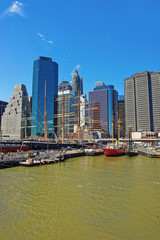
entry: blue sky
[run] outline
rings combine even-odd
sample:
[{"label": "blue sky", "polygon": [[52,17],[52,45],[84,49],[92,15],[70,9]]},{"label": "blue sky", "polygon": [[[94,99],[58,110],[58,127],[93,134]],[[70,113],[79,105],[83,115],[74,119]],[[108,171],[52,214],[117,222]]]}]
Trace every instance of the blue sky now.
[{"label": "blue sky", "polygon": [[84,92],[88,94],[95,86],[95,82],[99,81],[103,81],[107,84],[113,84],[120,95],[124,94],[124,79],[140,71],[160,71],[160,2],[157,0],[129,0],[115,0],[111,1],[105,0],[83,0],[79,1],[67,0],[22,0],[18,1],[4,0],[0,0],[0,84],[0,100],[8,101],[16,84],[22,83],[26,85],[28,94],[32,95],[32,77],[33,61],[40,56],[50,57],[59,64],[59,84],[63,79],[70,82],[72,78],[71,74],[76,66],[79,66],[78,72],[84,79]]}]

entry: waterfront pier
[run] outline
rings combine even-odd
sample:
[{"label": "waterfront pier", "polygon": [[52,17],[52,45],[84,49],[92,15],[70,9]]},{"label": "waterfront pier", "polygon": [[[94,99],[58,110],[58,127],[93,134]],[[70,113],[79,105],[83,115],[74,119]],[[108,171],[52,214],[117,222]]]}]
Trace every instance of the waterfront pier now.
[{"label": "waterfront pier", "polygon": [[84,156],[86,155],[84,150],[78,149],[74,149],[72,150],[68,150],[50,151],[46,151],[42,152],[36,151],[38,152],[19,153],[10,155],[1,156],[0,163],[0,169],[5,168],[17,166],[21,165],[22,166],[35,166],[49,164],[53,164],[55,163],[64,161],[69,158]]}]

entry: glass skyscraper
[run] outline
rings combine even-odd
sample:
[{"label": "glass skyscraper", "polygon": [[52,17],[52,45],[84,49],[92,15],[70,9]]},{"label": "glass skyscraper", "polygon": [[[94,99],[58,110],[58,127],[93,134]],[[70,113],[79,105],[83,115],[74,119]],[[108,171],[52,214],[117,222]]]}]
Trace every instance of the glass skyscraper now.
[{"label": "glass skyscraper", "polygon": [[54,113],[56,113],[56,109],[55,98],[57,97],[58,93],[58,65],[57,63],[52,61],[52,58],[43,57],[39,57],[39,59],[34,61],[33,68],[33,75],[32,96],[32,121],[31,136],[34,137],[43,137],[44,135],[44,120],[42,116],[44,116],[44,109],[45,87],[45,81],[46,83],[46,103],[47,123],[47,131],[48,137],[52,137],[53,136],[54,126]]},{"label": "glass skyscraper", "polygon": [[97,82],[95,87],[93,91],[89,92],[89,100],[91,105],[92,111],[92,124],[93,130],[97,130],[107,132],[110,137],[112,136],[112,120],[114,120],[114,134],[116,137],[117,133],[117,117],[118,97],[118,92],[115,90],[113,85],[105,85],[104,82]]}]

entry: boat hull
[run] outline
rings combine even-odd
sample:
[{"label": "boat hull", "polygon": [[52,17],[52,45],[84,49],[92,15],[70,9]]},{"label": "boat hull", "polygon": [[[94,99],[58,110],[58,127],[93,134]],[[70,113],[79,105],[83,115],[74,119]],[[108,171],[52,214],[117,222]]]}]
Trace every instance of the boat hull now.
[{"label": "boat hull", "polygon": [[122,149],[117,148],[119,149],[113,149],[105,148],[107,149],[103,149],[105,155],[108,156],[120,156],[125,154],[125,149],[122,148]]},{"label": "boat hull", "polygon": [[138,154],[138,152],[133,151],[129,151],[128,150],[127,155],[131,157],[133,156],[137,156]]},{"label": "boat hull", "polygon": [[30,147],[26,146],[11,146],[13,145],[9,146],[7,146],[3,145],[5,146],[0,146],[0,151],[3,152],[13,152],[22,151],[26,151],[30,150]]},{"label": "boat hull", "polygon": [[103,155],[105,153],[102,151],[96,151],[92,150],[94,151],[85,151],[85,154],[88,156],[92,156]]}]

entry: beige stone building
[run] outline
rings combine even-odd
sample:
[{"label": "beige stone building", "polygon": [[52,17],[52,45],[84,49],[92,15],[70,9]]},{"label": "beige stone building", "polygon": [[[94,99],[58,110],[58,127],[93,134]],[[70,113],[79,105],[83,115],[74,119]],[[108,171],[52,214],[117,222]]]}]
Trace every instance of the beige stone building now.
[{"label": "beige stone building", "polygon": [[13,91],[12,95],[6,107],[2,117],[2,126],[1,124],[2,134],[3,138],[8,136],[8,138],[13,139],[22,139],[30,135],[30,128],[28,128],[30,123],[31,122],[27,120],[30,116],[29,103],[28,98],[28,94],[25,85],[21,84],[18,84]]}]

